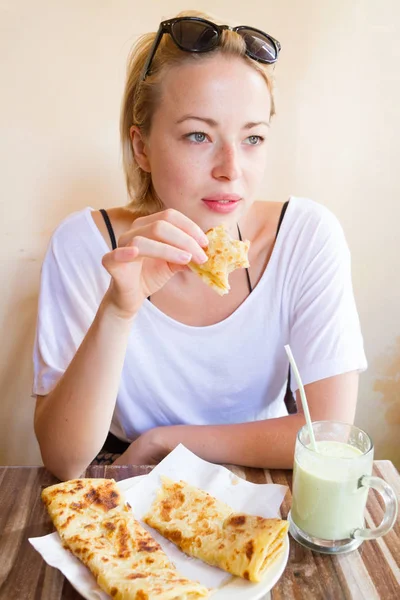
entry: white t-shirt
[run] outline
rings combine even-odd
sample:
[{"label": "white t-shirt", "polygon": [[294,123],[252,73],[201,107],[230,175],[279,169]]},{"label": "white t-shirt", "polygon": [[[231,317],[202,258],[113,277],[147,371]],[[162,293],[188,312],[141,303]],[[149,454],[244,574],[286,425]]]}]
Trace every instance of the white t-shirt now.
[{"label": "white t-shirt", "polygon": [[[217,324],[201,327],[184,325],[167,316],[148,301],[144,302],[132,326],[110,432],[129,442],[151,427],[172,424],[227,424],[279,417],[288,414],[283,401],[289,363],[283,346],[289,342],[304,384],[354,370],[362,371],[367,367],[351,280],[350,255],[341,226],[328,209],[308,199],[292,197],[287,210],[269,262],[257,286],[233,314]],[[46,395],[51,391],[68,366],[92,322],[109,284],[110,276],[101,264],[102,256],[110,250],[92,219],[90,207],[66,217],[52,236],[42,268],[36,339],[34,349],[34,394]],[[292,390],[297,390],[296,382],[292,376]]]}]

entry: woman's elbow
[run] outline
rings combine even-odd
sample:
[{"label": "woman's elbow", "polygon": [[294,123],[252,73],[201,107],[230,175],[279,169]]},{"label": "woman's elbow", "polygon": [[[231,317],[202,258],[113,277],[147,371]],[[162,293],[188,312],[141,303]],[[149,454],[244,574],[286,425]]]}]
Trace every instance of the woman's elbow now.
[{"label": "woman's elbow", "polygon": [[41,448],[40,448],[43,464],[46,469],[60,481],[65,481],[80,478],[85,476],[85,471],[89,464],[84,464],[80,461],[74,461],[69,457],[66,459],[60,456],[55,457],[54,452],[47,452]]}]

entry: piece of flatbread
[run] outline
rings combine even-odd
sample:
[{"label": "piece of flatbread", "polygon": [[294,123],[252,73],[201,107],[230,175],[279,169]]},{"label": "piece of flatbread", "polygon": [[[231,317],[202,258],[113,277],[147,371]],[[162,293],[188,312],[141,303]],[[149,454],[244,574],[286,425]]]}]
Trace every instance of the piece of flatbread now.
[{"label": "piece of flatbread", "polygon": [[204,250],[209,259],[202,265],[197,264],[192,261],[188,264],[189,268],[200,276],[204,282],[217,292],[220,296],[229,293],[230,287],[228,277],[231,272],[238,268],[244,268],[249,267],[248,252],[250,245],[249,241],[243,241],[233,240],[223,225],[207,230],[206,234],[209,240],[209,245]]},{"label": "piece of flatbread", "polygon": [[143,517],[143,521],[158,531],[165,537],[176,544],[186,554],[198,558],[211,565],[219,567],[233,574],[254,582],[261,581],[272,561],[282,552],[284,538],[288,530],[288,522],[280,519],[270,519],[234,512],[227,504],[218,500],[206,492],[182,481],[176,482],[162,476],[162,487],[157,492],[156,499],[147,514]]},{"label": "piece of flatbread", "polygon": [[180,575],[159,545],[134,517],[131,508],[125,501],[122,494],[114,480],[106,479],[76,479],[45,488],[42,492],[42,498],[64,545],[88,567],[94,575],[99,586],[115,600],[196,600],[210,596],[207,588]]}]

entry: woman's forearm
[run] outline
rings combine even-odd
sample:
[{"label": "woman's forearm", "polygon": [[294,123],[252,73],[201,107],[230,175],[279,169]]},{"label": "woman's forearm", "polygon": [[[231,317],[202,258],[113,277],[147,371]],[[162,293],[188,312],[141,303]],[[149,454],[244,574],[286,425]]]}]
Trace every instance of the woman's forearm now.
[{"label": "woman's forearm", "polygon": [[167,453],[171,451],[180,443],[200,457],[211,462],[222,464],[233,464],[261,468],[272,468],[287,469],[293,467],[294,450],[296,434],[306,421],[302,412],[294,415],[260,421],[229,425],[195,426],[182,425],[158,428],[157,433],[161,440],[160,444]]},{"label": "woman's forearm", "polygon": [[109,429],[115,405],[130,332],[133,319],[126,319],[116,314],[108,302],[106,294],[94,320],[83,341],[63,376],[53,391],[43,398],[38,397],[35,415],[35,430],[45,466],[62,480],[79,476],[101,448]]},{"label": "woman's forearm", "polygon": [[[296,397],[299,412],[293,415],[253,422],[239,424],[207,426],[176,426],[157,428],[151,436],[151,445],[155,454],[160,447],[166,454],[181,443],[201,457],[211,462],[265,468],[292,468],[296,435],[298,431],[305,423],[299,391]],[[357,401],[359,373],[355,371],[333,376],[313,382],[305,386],[305,390],[311,415],[313,421],[330,420],[353,423]]]}]

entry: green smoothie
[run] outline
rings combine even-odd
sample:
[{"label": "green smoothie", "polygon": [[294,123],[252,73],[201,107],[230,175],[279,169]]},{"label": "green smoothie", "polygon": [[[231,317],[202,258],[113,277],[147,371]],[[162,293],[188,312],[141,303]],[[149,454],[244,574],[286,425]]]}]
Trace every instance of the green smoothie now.
[{"label": "green smoothie", "polygon": [[296,454],[293,475],[293,501],[291,513],[291,517],[296,526],[311,536],[327,540],[341,540],[349,538],[352,531],[356,528],[364,528],[364,513],[368,491],[366,487],[357,487],[360,477],[371,474],[372,466],[372,453],[365,455],[357,448],[345,443],[332,441],[318,441],[317,446],[318,453],[313,452],[306,448]]}]

